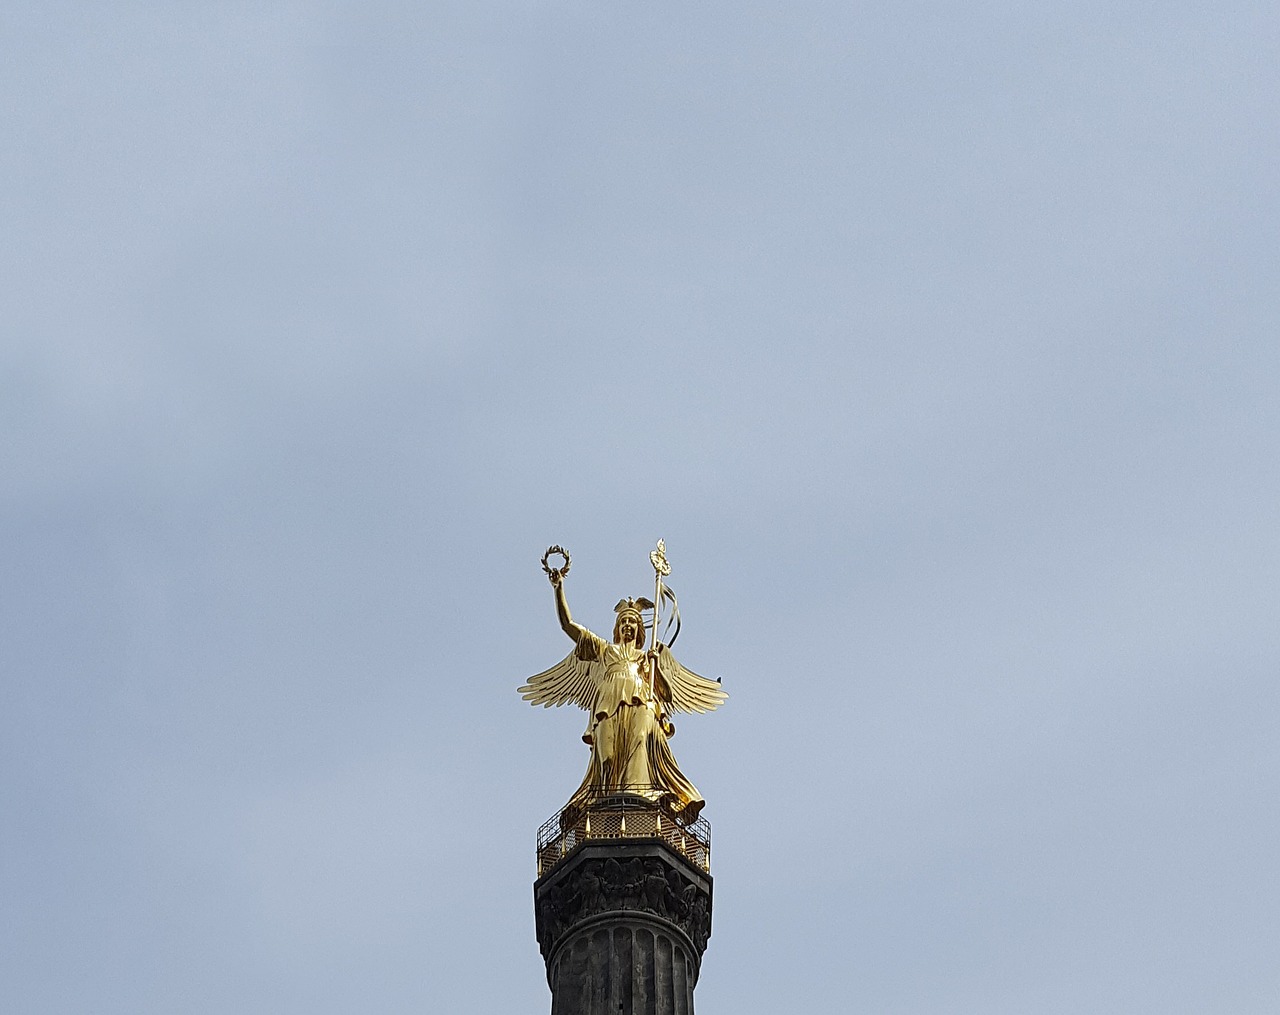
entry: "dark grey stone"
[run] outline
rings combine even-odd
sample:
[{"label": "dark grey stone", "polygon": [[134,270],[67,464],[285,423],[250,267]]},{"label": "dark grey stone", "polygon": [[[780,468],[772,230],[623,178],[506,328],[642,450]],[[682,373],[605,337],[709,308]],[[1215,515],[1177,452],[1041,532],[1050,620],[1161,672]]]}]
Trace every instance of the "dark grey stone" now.
[{"label": "dark grey stone", "polygon": [[552,993],[552,1015],[693,1015],[693,994],[711,927],[712,878],[660,841],[648,840],[590,840],[533,885],[537,934]]}]

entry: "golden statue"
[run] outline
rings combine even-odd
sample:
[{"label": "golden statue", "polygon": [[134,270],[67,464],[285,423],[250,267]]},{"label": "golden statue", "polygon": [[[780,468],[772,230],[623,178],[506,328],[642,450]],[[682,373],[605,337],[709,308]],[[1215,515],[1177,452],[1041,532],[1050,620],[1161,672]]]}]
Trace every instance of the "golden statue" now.
[{"label": "golden statue", "polygon": [[[558,665],[530,678],[519,690],[525,700],[548,707],[573,703],[588,711],[588,724],[582,738],[592,749],[586,776],[565,810],[572,812],[606,795],[622,793],[643,797],[686,823],[695,820],[705,801],[679,769],[668,743],[676,730],[670,718],[673,712],[708,712],[728,698],[718,683],[680,666],[667,645],[656,641],[661,607],[645,598],[621,600],[615,607],[616,618],[611,643],[572,621],[563,585],[571,561],[561,547],[551,547],[543,558],[543,566],[553,587],[560,625],[576,646]],[[650,557],[655,570],[656,602],[669,604],[667,631],[673,643],[679,632],[679,615],[673,592],[662,581],[670,572],[662,540]],[[653,648],[645,652],[646,628],[641,611],[652,611]],[[563,567],[548,567],[548,558],[557,554],[564,559]]]}]

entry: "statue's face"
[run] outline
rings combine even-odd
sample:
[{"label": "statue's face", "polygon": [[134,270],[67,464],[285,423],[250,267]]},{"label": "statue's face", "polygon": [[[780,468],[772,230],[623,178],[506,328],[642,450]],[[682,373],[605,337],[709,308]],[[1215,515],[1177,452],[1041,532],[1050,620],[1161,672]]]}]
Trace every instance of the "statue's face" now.
[{"label": "statue's face", "polygon": [[619,618],[618,625],[618,634],[620,642],[625,643],[633,642],[637,639],[638,633],[638,625],[634,616],[629,614],[624,614]]}]

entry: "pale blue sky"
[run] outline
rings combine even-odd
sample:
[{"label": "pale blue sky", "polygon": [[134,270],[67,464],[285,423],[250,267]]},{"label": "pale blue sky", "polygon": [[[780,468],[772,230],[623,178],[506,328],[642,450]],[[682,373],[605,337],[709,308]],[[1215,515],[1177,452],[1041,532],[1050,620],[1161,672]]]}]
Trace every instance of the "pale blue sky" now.
[{"label": "pale blue sky", "polygon": [[8,4],[0,13],[0,271],[6,295],[0,360],[0,1009],[20,1015],[217,1015],[548,1011],[531,905],[534,832],[582,778],[581,713],[529,709],[514,688],[567,650],[537,558],[554,541],[575,555],[568,590],[577,617],[602,629],[617,598],[649,589],[648,549],[665,536],[685,622],[680,658],[730,690],[726,709],[683,721],[672,745],[714,823],[715,924],[696,998],[700,1015],[785,1011],[911,1015],[1260,1015],[1280,1009],[1279,647],[1280,19],[1271,3],[554,4],[530,3]]}]

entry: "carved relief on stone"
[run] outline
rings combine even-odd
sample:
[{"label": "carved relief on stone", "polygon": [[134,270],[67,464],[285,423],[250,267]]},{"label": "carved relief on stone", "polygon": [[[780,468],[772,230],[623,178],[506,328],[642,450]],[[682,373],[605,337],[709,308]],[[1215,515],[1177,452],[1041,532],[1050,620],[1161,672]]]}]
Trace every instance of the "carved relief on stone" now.
[{"label": "carved relief on stone", "polygon": [[611,857],[606,859],[593,858],[585,860],[564,877],[541,891],[537,911],[538,941],[545,957],[554,945],[574,924],[601,913],[631,911],[651,914],[669,920],[688,935],[700,953],[704,950],[710,934],[710,917],[707,893],[695,882],[655,857],[631,857],[622,861]]}]

